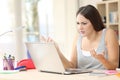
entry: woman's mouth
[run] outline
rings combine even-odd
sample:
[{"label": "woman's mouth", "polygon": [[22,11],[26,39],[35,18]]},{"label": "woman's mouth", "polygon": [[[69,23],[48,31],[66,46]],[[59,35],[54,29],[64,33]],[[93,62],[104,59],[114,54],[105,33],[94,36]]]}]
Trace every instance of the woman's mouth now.
[{"label": "woman's mouth", "polygon": [[86,32],[84,31],[80,31],[81,34],[84,34]]}]

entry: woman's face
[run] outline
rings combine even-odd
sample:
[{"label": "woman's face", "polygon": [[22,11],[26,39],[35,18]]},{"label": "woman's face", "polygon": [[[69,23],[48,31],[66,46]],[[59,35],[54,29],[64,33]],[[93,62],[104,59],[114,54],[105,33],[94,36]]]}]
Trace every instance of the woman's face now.
[{"label": "woman's face", "polygon": [[95,31],[93,28],[93,26],[89,20],[80,14],[78,14],[77,17],[77,29],[80,34],[84,37],[89,35],[94,31]]}]

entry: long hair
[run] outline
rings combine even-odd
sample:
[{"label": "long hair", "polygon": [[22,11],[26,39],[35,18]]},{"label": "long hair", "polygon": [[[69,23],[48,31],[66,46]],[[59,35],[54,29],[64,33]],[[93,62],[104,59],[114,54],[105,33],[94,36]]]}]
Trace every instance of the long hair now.
[{"label": "long hair", "polygon": [[91,5],[87,5],[87,6],[80,7],[76,14],[76,16],[79,14],[83,15],[83,16],[89,20],[90,20],[91,24],[92,22],[93,28],[96,30],[94,31],[99,31],[105,28],[104,23],[103,25],[102,19],[98,11],[95,7]]}]

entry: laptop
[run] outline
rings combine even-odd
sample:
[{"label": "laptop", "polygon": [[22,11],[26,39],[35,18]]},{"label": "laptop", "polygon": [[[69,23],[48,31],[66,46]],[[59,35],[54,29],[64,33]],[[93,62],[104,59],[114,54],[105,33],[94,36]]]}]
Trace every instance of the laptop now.
[{"label": "laptop", "polygon": [[70,68],[72,69],[65,69],[62,62],[56,49],[54,44],[53,43],[49,43],[33,42],[27,42],[25,43],[28,50],[35,66],[38,71],[45,72],[53,73],[64,74],[71,74],[86,73],[91,72],[91,70],[87,70],[75,69]]}]

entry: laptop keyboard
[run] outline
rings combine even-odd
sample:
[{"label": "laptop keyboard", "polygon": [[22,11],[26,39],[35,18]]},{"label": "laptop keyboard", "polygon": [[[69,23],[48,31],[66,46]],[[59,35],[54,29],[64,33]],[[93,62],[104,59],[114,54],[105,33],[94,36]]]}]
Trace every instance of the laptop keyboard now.
[{"label": "laptop keyboard", "polygon": [[78,69],[70,68],[65,70],[68,72],[75,73],[88,73],[92,72],[92,70],[84,69]]}]

